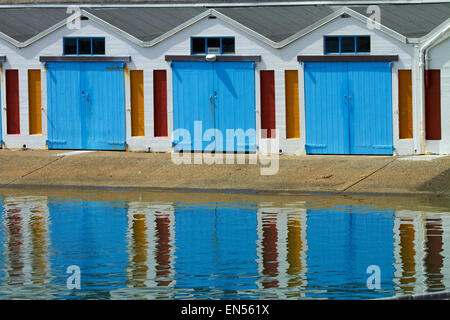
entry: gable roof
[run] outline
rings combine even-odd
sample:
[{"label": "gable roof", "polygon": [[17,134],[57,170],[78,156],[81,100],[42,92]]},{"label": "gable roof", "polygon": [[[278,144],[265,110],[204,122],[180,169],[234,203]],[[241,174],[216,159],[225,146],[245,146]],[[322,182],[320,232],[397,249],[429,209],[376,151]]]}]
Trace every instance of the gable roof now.
[{"label": "gable roof", "polygon": [[176,7],[172,8],[168,7],[144,8],[134,7],[127,8],[89,8],[83,9],[86,11],[108,23],[122,30],[136,38],[144,42],[151,41],[177,27],[187,21],[208,10],[204,8],[191,7],[186,8]]},{"label": "gable roof", "polygon": [[265,6],[261,7],[246,7],[248,8],[233,7],[213,8],[226,16],[275,42],[280,42],[320,20],[332,14],[336,10],[329,6],[294,6],[272,7]]},{"label": "gable roof", "polygon": [[[349,15],[364,22],[372,15],[367,12],[367,5],[336,6],[322,5],[237,6],[229,6],[208,8],[200,6],[167,6],[147,7],[129,5],[130,6],[102,6],[84,7],[79,14],[68,15],[66,7],[0,7],[0,37],[19,47],[24,47],[65,25],[67,19],[72,20],[81,15],[106,26],[140,46],[147,47],[154,45],[198,21],[212,15],[242,30],[275,48],[280,48],[344,14]],[[401,41],[406,43],[408,38],[420,38],[425,36],[448,20],[450,16],[450,2],[445,3],[421,4],[380,4],[382,31]]]},{"label": "gable roof", "polygon": [[[450,16],[450,3],[438,3],[422,5],[416,4],[380,4],[379,6],[381,10],[381,24],[409,38],[419,38],[424,36],[447,20]],[[369,16],[366,11],[366,7],[360,6],[358,7],[350,6],[350,9],[366,16]]]},{"label": "gable roof", "polygon": [[11,8],[7,9],[0,9],[0,31],[18,42],[23,42],[33,37],[67,18],[66,8]]}]

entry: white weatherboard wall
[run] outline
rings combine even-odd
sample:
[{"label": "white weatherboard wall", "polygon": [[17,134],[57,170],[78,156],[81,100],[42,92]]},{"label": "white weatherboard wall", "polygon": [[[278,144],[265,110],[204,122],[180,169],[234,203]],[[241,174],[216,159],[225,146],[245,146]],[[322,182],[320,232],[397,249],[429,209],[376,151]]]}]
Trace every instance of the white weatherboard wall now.
[{"label": "white weatherboard wall", "polygon": [[446,41],[442,42],[430,50],[429,57],[430,58],[428,66],[429,69],[439,69],[441,76],[440,82],[441,88],[441,140],[426,140],[426,152],[438,154],[450,154],[450,36]]},{"label": "white weatherboard wall", "polygon": [[[260,55],[263,61],[256,63],[255,74],[256,129],[258,133],[261,125],[260,107],[259,70],[275,70],[276,127],[279,133],[281,149],[283,153],[296,154],[305,154],[305,125],[303,68],[297,60],[297,55],[323,55],[323,35],[371,35],[372,55],[399,55],[399,61],[393,64],[392,80],[393,86],[393,140],[396,154],[414,154],[414,141],[410,139],[400,140],[398,125],[398,92],[397,69],[411,69],[413,53],[413,47],[392,38],[379,30],[369,30],[364,23],[352,18],[338,18],[281,49],[275,49],[240,30],[218,19],[205,18],[153,47],[145,48],[137,46],[95,22],[82,20],[80,30],[71,30],[65,27],[61,28],[26,48],[18,49],[0,39],[0,55],[5,55],[7,59],[3,66],[2,79],[2,106],[6,106],[4,75],[4,69],[19,69],[20,113],[21,135],[6,135],[6,112],[2,108],[2,121],[3,139],[7,148],[18,148],[25,144],[29,148],[46,148],[47,126],[46,78],[44,65],[39,60],[39,56],[62,56],[62,38],[66,36],[104,36],[106,41],[106,56],[131,56],[131,62],[127,65],[125,77],[127,143],[131,151],[145,150],[160,151],[171,151],[173,120],[172,87],[172,74],[169,62],[165,61],[165,55],[190,55],[190,36],[235,36],[236,55]],[[300,139],[286,139],[285,102],[284,70],[299,70]],[[155,138],[153,132],[153,73],[155,69],[167,69],[167,93],[168,129],[169,137]],[[144,97],[145,137],[131,137],[130,97],[128,69],[144,70]],[[27,69],[42,69],[42,86],[43,134],[38,136],[30,136],[28,128],[28,104]],[[260,146],[262,141],[257,137]]]}]

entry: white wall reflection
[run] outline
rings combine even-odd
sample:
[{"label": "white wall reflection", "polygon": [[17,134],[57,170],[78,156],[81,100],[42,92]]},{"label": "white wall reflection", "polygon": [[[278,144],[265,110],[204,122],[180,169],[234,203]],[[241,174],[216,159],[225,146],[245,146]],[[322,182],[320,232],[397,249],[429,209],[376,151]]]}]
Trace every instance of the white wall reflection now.
[{"label": "white wall reflection", "polygon": [[49,299],[53,298],[47,285],[51,282],[49,255],[49,248],[50,244],[49,237],[50,226],[49,213],[47,202],[47,197],[3,197],[2,227],[4,232],[3,255],[3,265],[4,279],[0,280],[2,284],[0,288],[1,295],[8,299],[15,298],[28,298]]}]

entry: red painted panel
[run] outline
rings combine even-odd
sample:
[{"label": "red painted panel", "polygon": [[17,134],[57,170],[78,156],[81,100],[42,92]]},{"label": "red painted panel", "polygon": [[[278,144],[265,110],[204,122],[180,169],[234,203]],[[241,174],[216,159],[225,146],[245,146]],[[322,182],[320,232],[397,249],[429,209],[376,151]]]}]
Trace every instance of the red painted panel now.
[{"label": "red painted panel", "polygon": [[426,140],[441,140],[441,103],[440,80],[440,70],[425,70],[425,122]]},{"label": "red painted panel", "polygon": [[154,137],[168,137],[167,118],[167,81],[166,70],[154,70],[153,76],[154,82]]},{"label": "red painted panel", "polygon": [[271,131],[275,129],[275,95],[274,74],[274,70],[266,70],[260,72],[261,111],[261,129],[267,129],[267,138],[275,138],[275,132]]},{"label": "red painted panel", "polygon": [[19,101],[19,87],[18,70],[6,70],[6,95],[7,117],[7,134],[20,134],[20,124]]}]

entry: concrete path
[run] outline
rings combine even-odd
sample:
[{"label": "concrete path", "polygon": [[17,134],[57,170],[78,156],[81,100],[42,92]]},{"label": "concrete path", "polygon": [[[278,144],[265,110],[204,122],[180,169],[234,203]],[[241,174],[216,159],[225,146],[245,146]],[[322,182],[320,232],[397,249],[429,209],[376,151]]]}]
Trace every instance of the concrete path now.
[{"label": "concrete path", "polygon": [[[418,194],[450,196],[450,156],[422,156],[412,157],[366,156],[279,156],[279,171],[272,175],[261,175],[261,169],[269,165],[255,164],[183,164],[177,165],[173,163],[170,153],[102,152],[43,151],[0,150],[0,187],[7,188],[48,186],[46,187],[80,187],[106,189],[115,188],[150,190],[155,189],[221,191],[274,192],[352,194]],[[184,155],[191,158],[192,154]]]}]

